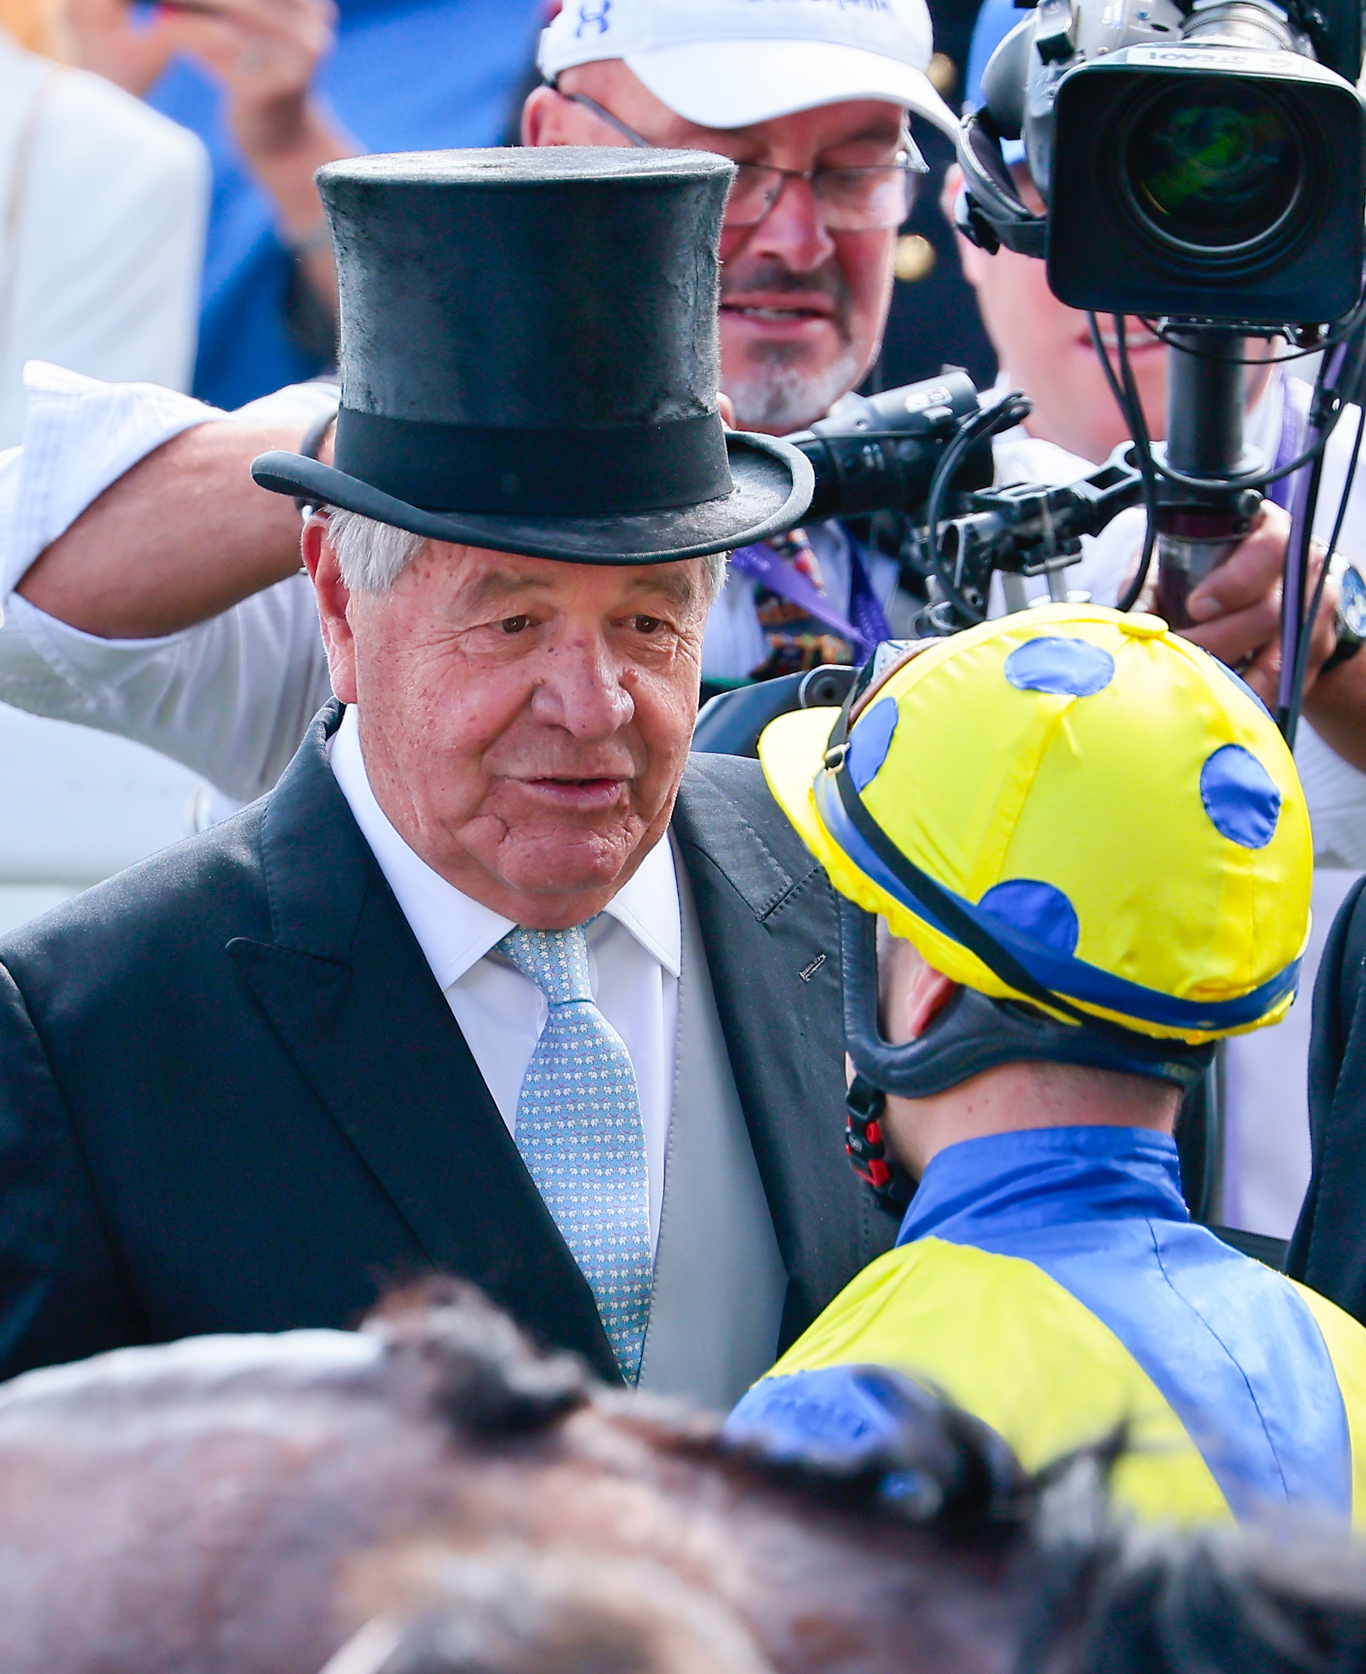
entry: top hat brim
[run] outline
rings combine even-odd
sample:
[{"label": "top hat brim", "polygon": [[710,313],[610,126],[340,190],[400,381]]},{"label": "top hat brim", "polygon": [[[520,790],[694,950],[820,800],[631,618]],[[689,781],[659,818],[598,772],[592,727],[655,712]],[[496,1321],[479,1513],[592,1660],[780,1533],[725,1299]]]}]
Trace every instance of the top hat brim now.
[{"label": "top hat brim", "polygon": [[433,511],[414,506],[332,466],[286,451],[267,452],[252,463],[252,476],[259,486],[322,506],[344,509],[427,538],[512,553],[583,563],[641,565],[731,551],[796,526],[808,508],[815,485],[811,465],[800,451],[782,440],[745,432],[726,432],[725,442],[733,486],[729,495],[675,508],[600,516],[547,516]]}]

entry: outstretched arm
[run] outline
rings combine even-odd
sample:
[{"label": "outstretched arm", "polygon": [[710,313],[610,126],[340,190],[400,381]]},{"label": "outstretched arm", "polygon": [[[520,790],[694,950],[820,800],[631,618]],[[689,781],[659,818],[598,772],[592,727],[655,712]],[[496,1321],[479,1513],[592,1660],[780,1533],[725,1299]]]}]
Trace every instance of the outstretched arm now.
[{"label": "outstretched arm", "polygon": [[65,531],[41,552],[15,589],[34,606],[61,621],[103,639],[144,639],[177,632],[214,616],[300,569],[300,518],[291,500],[255,487],[248,470],[253,457],[272,448],[298,449],[310,415],[282,395],[254,405],[235,418],[194,426],[154,449],[95,498]]}]

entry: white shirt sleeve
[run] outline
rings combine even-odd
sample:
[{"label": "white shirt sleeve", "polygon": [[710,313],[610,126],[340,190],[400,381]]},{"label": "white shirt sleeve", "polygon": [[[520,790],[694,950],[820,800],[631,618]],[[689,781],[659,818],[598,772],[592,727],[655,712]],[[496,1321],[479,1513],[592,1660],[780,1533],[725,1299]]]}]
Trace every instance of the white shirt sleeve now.
[{"label": "white shirt sleeve", "polygon": [[288,578],[217,617],[177,634],[145,640],[107,640],[86,634],[42,612],[15,594],[0,632],[0,700],[23,709],[97,728],[140,742],[189,767],[233,799],[245,802],[269,791],[298,747],[313,715],[331,693],[311,583],[302,575]]},{"label": "white shirt sleeve", "polygon": [[[234,800],[249,800],[269,789],[296,749],[313,714],[331,693],[311,586],[303,575],[289,578],[201,625],[156,639],[110,640],[84,633],[39,610],[12,591],[32,563],[108,485],[154,448],[192,425],[227,417],[183,395],[149,385],[108,385],[37,362],[26,369],[30,401],[23,448],[0,454],[0,574],[5,620],[0,630],[0,700],[33,713],[76,722],[141,742],[194,770]],[[300,386],[270,399],[305,421],[336,395],[326,387]]]}]

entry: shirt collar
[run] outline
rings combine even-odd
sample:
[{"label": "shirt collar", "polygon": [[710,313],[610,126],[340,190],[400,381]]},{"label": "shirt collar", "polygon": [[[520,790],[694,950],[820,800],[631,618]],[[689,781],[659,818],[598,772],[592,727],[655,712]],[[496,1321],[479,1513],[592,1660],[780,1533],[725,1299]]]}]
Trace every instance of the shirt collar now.
[{"label": "shirt collar", "polygon": [[1149,1130],[1106,1126],[1070,1126],[993,1135],[960,1142],[938,1153],[926,1169],[898,1236],[899,1245],[932,1235],[957,1243],[970,1243],[982,1235],[1007,1227],[1018,1230],[1111,1219],[1189,1220],[1182,1192],[1177,1150],[1172,1137]]},{"label": "shirt collar", "polygon": [[[428,866],[395,830],[370,788],[362,754],[357,710],[348,704],[339,729],[330,742],[330,762],[339,787],[443,990],[461,978],[513,928],[515,923],[470,898]],[[670,843],[659,840],[603,912],[622,925],[651,957],[677,979],[681,968],[681,924],[677,881]]]}]

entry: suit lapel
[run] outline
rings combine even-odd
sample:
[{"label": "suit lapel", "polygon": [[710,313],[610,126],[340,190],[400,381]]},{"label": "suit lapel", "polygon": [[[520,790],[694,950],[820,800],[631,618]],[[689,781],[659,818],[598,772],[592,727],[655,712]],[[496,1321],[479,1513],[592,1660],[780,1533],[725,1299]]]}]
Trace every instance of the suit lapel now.
[{"label": "suit lapel", "polygon": [[680,789],[673,825],[693,891],[729,1057],[790,1283],[780,1345],[785,1347],[865,1264],[891,1246],[897,1220],[880,1211],[849,1168],[844,1151],[844,1057],[838,921],[829,884],[771,799],[756,763],[729,757],[694,755]]},{"label": "suit lapel", "polygon": [[584,1354],[600,1374],[616,1380],[616,1366],[588,1286],[527,1172],[425,958],[355,822],[326,761],[324,744],[340,720],[341,706],[333,703],[321,715],[262,813],[261,844],[274,938],[268,943],[238,938],[227,946],[238,972],[298,1067],[437,1269],[461,1275],[478,1285],[540,1339]]}]

